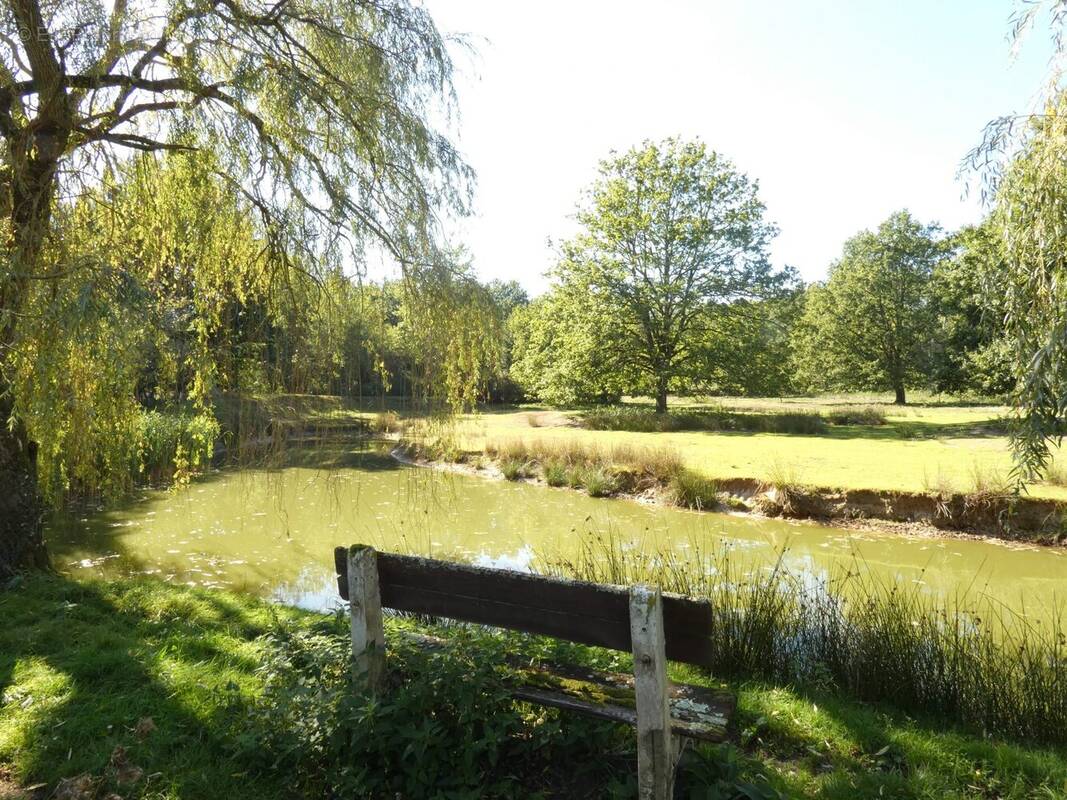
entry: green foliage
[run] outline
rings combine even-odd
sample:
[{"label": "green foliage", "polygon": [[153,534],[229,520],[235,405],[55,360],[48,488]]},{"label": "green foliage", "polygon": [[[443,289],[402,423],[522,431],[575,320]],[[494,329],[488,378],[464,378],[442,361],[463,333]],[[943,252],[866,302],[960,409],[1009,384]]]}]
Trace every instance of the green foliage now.
[{"label": "green foliage", "polygon": [[514,311],[507,322],[512,344],[510,376],[522,389],[525,394],[555,406],[572,407],[620,399],[624,383],[610,361],[601,339],[601,320],[585,314],[574,293],[561,289],[549,293]]},{"label": "green foliage", "polygon": [[937,237],[938,228],[920,223],[904,210],[884,221],[876,232],[864,231],[847,241],[841,258],[832,266],[827,282],[809,287],[802,316],[796,331],[796,362],[800,379],[807,387],[819,391],[838,389],[894,390],[898,403],[904,403],[906,386],[927,384],[931,368],[930,359],[936,325],[936,314],[930,295],[930,282],[936,265],[943,259],[946,247]]},{"label": "green foliage", "polygon": [[666,393],[707,377],[698,367],[720,360],[709,356],[708,341],[728,330],[729,304],[773,294],[789,276],[774,276],[767,261],[766,247],[777,230],[763,219],[764,208],[758,197],[758,187],[722,157],[699,143],[670,139],[660,143],[647,142],[623,154],[615,154],[601,163],[599,176],[576,215],[583,232],[562,245],[551,294],[516,320],[515,376],[528,392],[552,403],[571,403],[624,391],[656,396],[660,412],[665,410]]},{"label": "green foliage", "polygon": [[694,749],[687,758],[685,769],[680,773],[677,795],[688,800],[780,800],[783,796],[753,764],[748,762],[732,744]]},{"label": "green foliage", "polygon": [[372,698],[351,678],[349,637],[328,632],[284,632],[271,636],[264,691],[250,722],[261,761],[286,779],[291,791],[302,796],[359,797],[529,797],[529,781],[539,780],[556,755],[578,770],[568,778],[578,780],[582,771],[597,772],[596,758],[582,763],[575,750],[591,757],[594,746],[610,738],[610,731],[578,721],[575,732],[590,738],[582,744],[557,717],[540,709],[530,712],[510,699],[503,641],[452,628],[448,645],[426,650],[393,629],[389,646],[389,686]]},{"label": "green foliage", "polygon": [[208,413],[162,412],[153,410],[141,413],[141,469],[147,479],[153,482],[164,480],[173,480],[178,483],[185,483],[194,474],[210,464],[216,442],[220,434],[220,426],[216,419]]},{"label": "green foliage", "polygon": [[1013,398],[1019,412],[1012,434],[1018,477],[1025,480],[1038,478],[1051,458],[1049,443],[1061,439],[1067,420],[1067,329],[1064,311],[1067,306],[1067,235],[1064,224],[1067,212],[1067,95],[1062,94],[1048,102],[1044,115],[1032,119],[1029,135],[1020,153],[1007,169],[997,193],[993,222],[1004,241],[1004,269],[990,285],[990,292],[1000,296],[1004,309],[1010,356],[1016,382]]},{"label": "green foliage", "polygon": [[938,330],[932,377],[934,386],[938,391],[996,396],[1009,394],[1014,384],[1011,349],[1004,330],[1004,294],[998,286],[998,276],[1003,274],[1003,241],[992,223],[988,220],[980,226],[963,228],[950,239],[956,254],[936,264],[930,288],[938,313]]}]

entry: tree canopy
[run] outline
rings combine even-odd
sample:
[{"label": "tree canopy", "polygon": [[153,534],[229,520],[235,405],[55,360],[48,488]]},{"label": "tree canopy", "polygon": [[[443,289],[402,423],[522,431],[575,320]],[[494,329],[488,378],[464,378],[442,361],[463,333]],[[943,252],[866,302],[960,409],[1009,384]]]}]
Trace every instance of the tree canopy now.
[{"label": "tree canopy", "polygon": [[[623,154],[614,154],[600,164],[599,177],[587,193],[576,214],[582,232],[563,244],[553,276],[555,298],[541,307],[541,313],[557,313],[553,334],[542,341],[560,351],[588,353],[601,377],[597,392],[619,387],[656,397],[658,411],[665,411],[668,391],[696,377],[701,353],[732,302],[768,296],[780,286],[783,278],[771,271],[766,246],[777,230],[765,218],[756,183],[737,171],[730,162],[701,143],[669,139],[659,143],[647,142]],[[573,365],[584,359],[564,358]]]},{"label": "tree canopy", "polygon": [[875,232],[863,231],[846,242],[840,259],[831,268],[826,282],[810,288],[797,335],[798,368],[809,385],[824,389],[893,390],[897,404],[906,402],[906,386],[926,381],[932,351],[936,317],[928,289],[936,265],[944,258],[946,250],[937,227],[920,223],[904,210],[889,217]]}]

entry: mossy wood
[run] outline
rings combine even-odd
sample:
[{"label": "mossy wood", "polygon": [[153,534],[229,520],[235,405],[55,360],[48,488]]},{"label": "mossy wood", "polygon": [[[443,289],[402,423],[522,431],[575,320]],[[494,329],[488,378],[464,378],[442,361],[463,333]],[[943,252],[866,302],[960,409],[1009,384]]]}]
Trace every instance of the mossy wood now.
[{"label": "mossy wood", "polygon": [[[403,555],[377,552],[377,565],[382,607],[551,636],[575,642],[627,652],[632,650],[629,611],[629,590],[624,587],[566,580]],[[709,602],[663,593],[662,600],[667,659],[674,661],[706,666],[711,662],[711,633],[712,617]],[[347,548],[339,547],[334,551],[340,596],[348,601]]]}]

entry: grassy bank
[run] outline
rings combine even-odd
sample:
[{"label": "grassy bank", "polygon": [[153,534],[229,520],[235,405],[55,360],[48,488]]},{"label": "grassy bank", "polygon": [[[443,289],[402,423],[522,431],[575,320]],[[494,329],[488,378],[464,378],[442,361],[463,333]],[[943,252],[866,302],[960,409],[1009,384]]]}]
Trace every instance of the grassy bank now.
[{"label": "grassy bank", "polygon": [[[626,659],[602,651],[455,628],[444,630],[454,646],[433,656],[420,656],[399,645],[398,629],[413,623],[390,621],[392,675],[405,686],[371,707],[355,698],[347,682],[344,621],[275,607],[247,598],[150,582],[96,583],[35,576],[0,594],[0,795],[18,796],[15,786],[43,785],[26,796],[102,797],[112,790],[125,798],[347,796],[537,796],[625,797],[632,793],[632,744],[628,730],[510,702],[503,694],[502,652],[520,650],[530,657],[575,660],[604,667],[627,668]],[[1062,752],[964,733],[941,718],[852,701],[831,687],[793,688],[770,681],[741,681],[732,684],[739,697],[739,725],[733,745],[703,749],[686,776],[691,797],[737,797],[744,785],[769,797],[1064,797],[1067,757]],[[697,682],[708,678],[689,670],[675,676]]]}]

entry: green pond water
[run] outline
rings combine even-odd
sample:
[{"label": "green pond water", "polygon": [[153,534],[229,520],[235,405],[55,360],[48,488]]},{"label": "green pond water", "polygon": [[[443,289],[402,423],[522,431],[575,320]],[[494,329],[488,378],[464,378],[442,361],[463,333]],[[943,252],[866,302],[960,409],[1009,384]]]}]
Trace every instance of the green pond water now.
[{"label": "green pond water", "polygon": [[760,575],[785,547],[785,565],[815,582],[848,567],[940,597],[987,596],[1032,619],[1049,619],[1061,610],[1067,594],[1067,554],[1063,550],[954,539],[932,539],[836,529],[810,524],[669,509],[621,499],[593,499],[579,492],[405,466],[380,451],[381,450],[305,451],[290,457],[288,466],[217,471],[178,491],[145,491],[120,508],[66,513],[51,520],[46,533],[58,567],[74,574],[109,576],[149,574],[192,585],[247,591],[306,608],[327,609],[337,604],[331,557],[334,546],[362,542],[384,549],[429,554],[518,569],[537,569],[539,556],[573,558],[585,543],[610,538],[629,559],[668,549],[680,554],[727,548],[733,561]]}]

